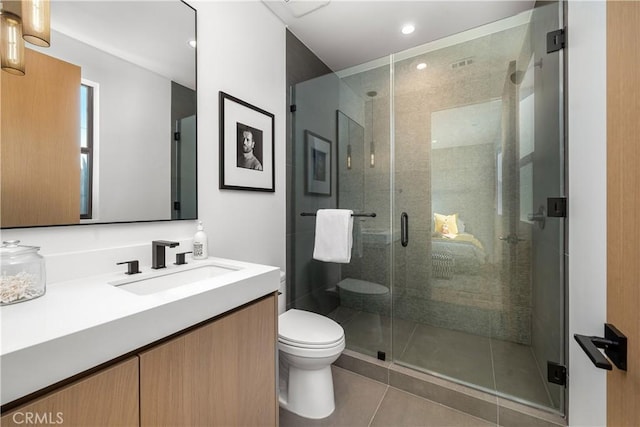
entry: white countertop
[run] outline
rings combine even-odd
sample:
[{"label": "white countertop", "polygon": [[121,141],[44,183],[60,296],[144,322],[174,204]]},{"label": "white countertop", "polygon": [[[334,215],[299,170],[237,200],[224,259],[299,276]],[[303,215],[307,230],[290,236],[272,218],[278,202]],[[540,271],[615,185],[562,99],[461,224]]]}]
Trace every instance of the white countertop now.
[{"label": "white countertop", "polygon": [[166,270],[151,270],[146,266],[141,266],[142,273],[137,278],[207,264],[226,266],[237,270],[218,276],[148,295],[138,295],[118,288],[108,283],[131,277],[121,272],[66,281],[48,285],[46,295],[26,302],[0,307],[1,331],[0,364],[0,382],[1,404],[7,403],[184,329],[195,324],[226,312],[279,289],[280,272],[279,268],[218,258],[210,258],[202,261],[190,260],[186,266],[168,266]]}]

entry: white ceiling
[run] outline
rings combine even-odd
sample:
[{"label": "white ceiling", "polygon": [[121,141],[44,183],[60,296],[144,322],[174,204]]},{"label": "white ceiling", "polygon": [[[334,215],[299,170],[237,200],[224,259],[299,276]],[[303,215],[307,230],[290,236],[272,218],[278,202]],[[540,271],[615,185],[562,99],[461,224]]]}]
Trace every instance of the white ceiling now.
[{"label": "white ceiling", "polygon": [[[318,1],[310,0],[263,0],[267,7],[287,25],[290,31],[334,71],[338,71],[423,44],[520,13],[533,8],[534,0],[462,1],[437,1],[417,0],[413,1],[347,0]],[[414,33],[405,36],[401,32],[401,26],[411,22],[416,28]]]},{"label": "white ceiling", "polygon": [[[100,1],[52,0],[51,5],[51,25],[54,30],[157,73],[190,88],[195,88],[195,62],[194,49],[188,46],[188,40],[195,40],[195,14],[193,9],[179,1]],[[56,41],[52,37],[52,45]]]},{"label": "white ceiling", "polygon": [[[534,0],[495,0],[491,1],[425,0],[403,1],[371,0],[262,0],[273,13],[280,18],[297,37],[335,72],[455,34],[526,11],[533,7]],[[172,78],[186,86],[193,87],[193,68],[184,75],[176,75],[187,63],[191,64],[193,51],[185,47],[187,40],[194,37],[192,24],[183,27],[177,23],[193,24],[188,15],[193,12],[178,1],[78,1],[52,0],[52,26],[57,30]],[[399,31],[405,23],[413,23],[417,30],[407,37]],[[107,35],[104,28],[119,29]],[[153,13],[147,13],[148,4],[153,6]],[[186,18],[175,19],[182,14],[187,14]],[[143,57],[146,63],[139,63]]]}]

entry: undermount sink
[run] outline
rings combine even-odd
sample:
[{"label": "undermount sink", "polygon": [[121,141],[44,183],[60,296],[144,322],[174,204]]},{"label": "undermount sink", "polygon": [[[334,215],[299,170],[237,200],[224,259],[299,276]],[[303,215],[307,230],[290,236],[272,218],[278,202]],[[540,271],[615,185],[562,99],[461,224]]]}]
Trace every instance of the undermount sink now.
[{"label": "undermount sink", "polygon": [[139,295],[147,295],[183,286],[203,280],[215,277],[236,271],[236,268],[224,266],[207,264],[178,270],[151,272],[152,276],[133,277],[108,283],[126,291]]}]

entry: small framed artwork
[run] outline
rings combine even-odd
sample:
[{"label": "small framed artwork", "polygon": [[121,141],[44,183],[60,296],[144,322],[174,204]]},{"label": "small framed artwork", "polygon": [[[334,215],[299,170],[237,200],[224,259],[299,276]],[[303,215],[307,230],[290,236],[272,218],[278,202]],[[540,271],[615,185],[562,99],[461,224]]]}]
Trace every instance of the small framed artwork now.
[{"label": "small framed artwork", "polygon": [[306,193],[313,194],[331,196],[331,141],[328,140],[310,131],[305,130],[306,152]]},{"label": "small framed artwork", "polygon": [[274,129],[274,115],[268,112],[223,92],[219,92],[220,160],[220,189],[227,189],[274,192],[275,188]]}]

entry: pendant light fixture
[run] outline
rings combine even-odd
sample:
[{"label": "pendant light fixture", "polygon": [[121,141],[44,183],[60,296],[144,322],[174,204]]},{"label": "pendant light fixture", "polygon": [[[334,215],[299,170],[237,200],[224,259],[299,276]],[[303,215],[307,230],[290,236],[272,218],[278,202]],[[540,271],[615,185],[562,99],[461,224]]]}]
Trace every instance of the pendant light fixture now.
[{"label": "pendant light fixture", "polygon": [[15,75],[23,76],[25,73],[25,58],[22,23],[18,16],[3,9],[0,13],[0,31],[1,35],[0,40],[0,60],[2,70]]},{"label": "pendant light fixture", "polygon": [[5,0],[0,2],[0,60],[2,70],[12,74],[21,76],[25,74],[25,41],[41,47],[50,47],[50,5],[49,0]]},{"label": "pendant light fixture", "polygon": [[25,41],[40,47],[50,47],[50,5],[49,0],[22,0],[23,37]]},{"label": "pendant light fixture", "polygon": [[373,138],[372,138],[370,146],[370,168],[376,167],[375,166],[375,146]]},{"label": "pendant light fixture", "polygon": [[369,163],[370,168],[375,167],[375,153],[374,130],[374,102],[373,98],[378,95],[376,91],[370,91],[366,93],[371,99],[371,135]]}]

